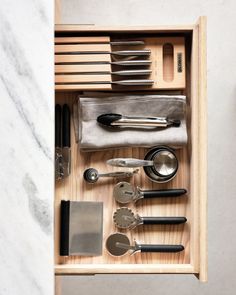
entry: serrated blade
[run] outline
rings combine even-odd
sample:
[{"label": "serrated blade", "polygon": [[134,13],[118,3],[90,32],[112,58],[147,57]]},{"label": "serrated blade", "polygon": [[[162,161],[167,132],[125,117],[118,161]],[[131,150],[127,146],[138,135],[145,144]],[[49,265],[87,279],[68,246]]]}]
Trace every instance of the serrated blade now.
[{"label": "serrated blade", "polygon": [[114,222],[117,227],[123,229],[127,229],[131,227],[136,221],[135,215],[134,214],[131,209],[124,207],[118,209],[114,212],[113,219]]}]

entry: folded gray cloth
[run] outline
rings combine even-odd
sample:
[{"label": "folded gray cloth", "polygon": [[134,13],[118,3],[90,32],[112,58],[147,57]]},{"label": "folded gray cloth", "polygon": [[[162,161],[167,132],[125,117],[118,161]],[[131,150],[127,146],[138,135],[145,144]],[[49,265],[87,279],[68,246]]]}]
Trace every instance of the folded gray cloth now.
[{"label": "folded gray cloth", "polygon": [[[178,95],[147,95],[93,94],[80,96],[78,101],[79,121],[79,138],[80,148],[84,150],[95,150],[112,148],[131,147],[150,147],[163,144],[177,147],[187,144],[187,136],[185,110],[186,106],[186,97]],[[164,129],[152,128],[105,128],[97,123],[97,116],[107,113],[117,113],[125,116],[164,117],[181,120],[181,127],[169,127]]]}]

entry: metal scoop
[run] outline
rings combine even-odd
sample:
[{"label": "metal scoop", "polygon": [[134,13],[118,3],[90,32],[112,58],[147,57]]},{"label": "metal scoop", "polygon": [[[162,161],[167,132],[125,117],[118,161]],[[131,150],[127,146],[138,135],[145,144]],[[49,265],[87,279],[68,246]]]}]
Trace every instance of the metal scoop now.
[{"label": "metal scoop", "polygon": [[163,225],[172,224],[181,224],[186,222],[187,221],[186,217],[142,217],[137,214],[135,215],[132,210],[126,207],[123,207],[118,209],[114,212],[113,219],[113,220],[116,226],[121,229],[132,229],[139,225],[150,225],[159,224]]},{"label": "metal scoop", "polygon": [[125,254],[128,250],[132,250],[131,255],[136,253],[137,252],[167,252],[165,253],[179,252],[184,250],[184,246],[180,245],[167,245],[145,244],[139,244],[135,241],[134,240],[134,245],[131,245],[130,242],[129,238],[124,234],[118,233],[116,233],[109,236],[106,242],[106,248],[109,253],[114,256],[121,256]]},{"label": "metal scoop", "polygon": [[176,174],[178,169],[178,161],[176,156],[173,151],[169,148],[165,147],[156,147],[149,151],[144,160],[132,158],[116,158],[108,160],[107,164],[118,167],[133,167],[131,168],[140,167],[144,167],[144,171],[151,180],[158,182],[163,182],[168,181],[173,178]]},{"label": "metal scoop", "polygon": [[108,160],[107,163],[108,164],[112,166],[123,167],[131,167],[129,168],[142,167],[151,166],[155,169],[157,173],[164,177],[174,173],[178,166],[178,165],[177,159],[174,154],[169,151],[164,150],[156,154],[155,158],[152,160],[144,160],[132,158],[117,158]]},{"label": "metal scoop", "polygon": [[141,190],[139,187],[135,188],[129,183],[127,182],[119,182],[119,183],[115,185],[113,192],[113,196],[118,203],[125,204],[138,201],[139,199],[167,197],[177,197],[187,193],[186,189],[175,189],[155,190]]},{"label": "metal scoop", "polygon": [[83,176],[85,181],[90,183],[94,183],[97,182],[100,177],[106,177],[123,178],[127,178],[131,177],[139,171],[138,169],[134,170],[131,172],[125,172],[121,171],[105,173],[99,173],[96,169],[92,168],[89,168],[84,171],[84,175]]},{"label": "metal scoop", "polygon": [[[170,126],[179,127],[182,121],[178,120],[172,119],[165,117],[152,117],[130,116],[125,116],[120,114],[112,113],[106,113],[97,117],[97,122],[104,126],[116,128],[119,127],[155,127],[166,128]],[[115,73],[122,73],[123,75],[128,72],[133,73],[136,75],[144,72],[143,71],[143,70],[138,71],[134,70],[135,71],[120,71]],[[145,71],[146,75],[151,73],[146,70]]]}]

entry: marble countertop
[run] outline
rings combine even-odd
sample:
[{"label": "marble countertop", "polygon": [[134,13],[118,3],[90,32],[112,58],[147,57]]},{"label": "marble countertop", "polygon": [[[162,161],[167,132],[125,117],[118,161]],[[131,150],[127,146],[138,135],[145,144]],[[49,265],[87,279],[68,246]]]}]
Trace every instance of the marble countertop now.
[{"label": "marble countertop", "polygon": [[0,255],[1,259],[0,268],[0,294],[13,295],[17,294],[32,295],[53,294],[54,290],[53,265],[53,214],[54,172],[53,162],[54,152],[54,101],[53,52],[54,12],[53,1],[42,0],[38,1],[26,0],[18,2],[13,0],[1,0],[0,19],[0,113],[1,122],[0,126],[1,142],[0,146],[1,162],[1,180],[0,233]]}]

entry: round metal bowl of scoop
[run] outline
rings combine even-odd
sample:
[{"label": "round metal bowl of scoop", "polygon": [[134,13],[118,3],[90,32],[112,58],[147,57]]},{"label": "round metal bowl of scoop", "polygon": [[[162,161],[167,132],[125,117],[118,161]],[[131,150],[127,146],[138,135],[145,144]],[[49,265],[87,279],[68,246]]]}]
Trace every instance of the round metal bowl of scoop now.
[{"label": "round metal bowl of scoop", "polygon": [[113,256],[118,257],[125,255],[130,249],[131,251],[131,255],[136,253],[139,252],[151,252],[170,253],[176,253],[184,250],[184,246],[182,245],[166,245],[144,244],[140,244],[135,241],[134,240],[134,245],[131,244],[129,239],[125,234],[119,233],[114,233],[109,236],[106,241],[106,248],[109,254]]},{"label": "round metal bowl of scoop", "polygon": [[174,152],[171,148],[164,146],[162,147],[157,147],[150,150],[146,155],[144,159],[144,160],[153,162],[153,165],[145,166],[143,168],[147,176],[153,181],[161,183],[167,182],[171,180],[176,176],[178,169],[178,160]]}]

